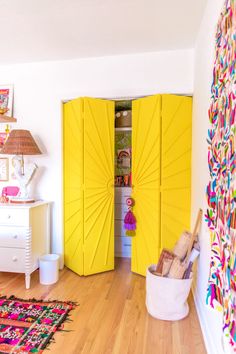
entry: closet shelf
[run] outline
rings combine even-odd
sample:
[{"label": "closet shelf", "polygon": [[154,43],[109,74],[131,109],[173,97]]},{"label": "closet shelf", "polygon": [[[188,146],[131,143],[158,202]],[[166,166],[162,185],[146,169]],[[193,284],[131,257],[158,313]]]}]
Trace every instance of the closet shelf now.
[{"label": "closet shelf", "polygon": [[116,126],[115,131],[131,131],[132,129],[132,127],[117,127]]}]

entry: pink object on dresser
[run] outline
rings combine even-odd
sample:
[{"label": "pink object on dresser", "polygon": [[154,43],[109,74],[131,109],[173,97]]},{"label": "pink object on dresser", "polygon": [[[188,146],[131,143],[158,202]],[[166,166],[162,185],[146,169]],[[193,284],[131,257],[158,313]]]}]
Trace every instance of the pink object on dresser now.
[{"label": "pink object on dresser", "polygon": [[2,196],[17,196],[17,195],[19,191],[19,187],[15,186],[6,186],[8,187],[3,187],[2,192]]}]

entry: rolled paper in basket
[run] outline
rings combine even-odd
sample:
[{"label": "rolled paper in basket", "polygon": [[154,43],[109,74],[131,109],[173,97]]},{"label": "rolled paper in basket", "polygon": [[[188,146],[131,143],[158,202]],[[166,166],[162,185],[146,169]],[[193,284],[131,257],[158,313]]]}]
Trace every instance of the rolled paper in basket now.
[{"label": "rolled paper in basket", "polygon": [[162,272],[162,276],[164,276],[164,277],[168,275],[169,271],[173,261],[173,259],[169,258],[164,258],[163,261]]},{"label": "rolled paper in basket", "polygon": [[191,233],[187,232],[189,231],[184,231],[177,242],[176,243],[174,248],[173,253],[177,256],[182,260],[184,259],[187,253],[188,249],[191,239]]},{"label": "rolled paper in basket", "polygon": [[183,278],[185,279],[189,279],[192,272],[192,270],[193,262],[190,261],[188,266],[184,274]]},{"label": "rolled paper in basket", "polygon": [[168,278],[178,279],[182,279],[186,270],[187,265],[186,264],[185,262],[181,262],[181,260],[180,259],[176,257],[173,261],[168,275]]},{"label": "rolled paper in basket", "polygon": [[189,259],[188,261],[193,263],[198,256],[199,256],[200,252],[200,251],[194,248],[193,248],[190,254]]},{"label": "rolled paper in basket", "polygon": [[[171,263],[169,264],[171,265],[173,260],[176,256],[170,251],[167,249],[163,249],[159,258],[159,260],[157,264],[156,271],[155,271],[158,275],[163,276],[167,274],[166,272],[167,270],[167,262],[169,259]],[[166,261],[165,269],[163,270],[164,261]]]}]

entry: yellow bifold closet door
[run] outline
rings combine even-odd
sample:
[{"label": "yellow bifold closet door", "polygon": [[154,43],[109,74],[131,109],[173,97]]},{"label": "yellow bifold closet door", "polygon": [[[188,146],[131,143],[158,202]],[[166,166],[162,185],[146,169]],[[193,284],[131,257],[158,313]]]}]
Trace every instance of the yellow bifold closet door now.
[{"label": "yellow bifold closet door", "polygon": [[65,265],[80,275],[87,275],[114,269],[114,103],[110,101],[88,98],[82,98],[68,102],[64,106],[64,178],[64,221],[65,255]]},{"label": "yellow bifold closet door", "polygon": [[153,263],[157,263],[160,249],[160,185],[160,130],[161,122],[160,118],[161,110],[161,95],[156,95],[133,101],[132,108],[132,168],[133,188],[132,195],[135,200],[134,212],[137,220],[137,227],[136,234],[132,239],[132,254],[131,267],[132,271],[146,276],[146,270],[147,266]]},{"label": "yellow bifold closet door", "polygon": [[64,245],[65,265],[72,270],[82,276],[84,272],[83,263],[83,121],[82,117],[83,99],[76,99],[63,105],[63,151],[64,193]]},{"label": "yellow bifold closet door", "polygon": [[84,275],[87,275],[114,269],[114,121],[115,117],[114,108],[114,102],[100,99],[84,98]]},{"label": "yellow bifold closet door", "polygon": [[161,182],[161,246],[170,249],[172,249],[176,241],[179,237],[183,230],[189,230],[190,226],[191,188],[191,158],[192,124],[192,98],[188,97],[171,95],[162,95],[162,127]]}]

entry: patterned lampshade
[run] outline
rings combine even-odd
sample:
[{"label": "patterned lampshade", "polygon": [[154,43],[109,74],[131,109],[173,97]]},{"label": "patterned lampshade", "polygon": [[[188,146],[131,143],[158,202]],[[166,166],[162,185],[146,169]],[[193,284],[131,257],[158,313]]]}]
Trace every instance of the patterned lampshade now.
[{"label": "patterned lampshade", "polygon": [[31,134],[30,131],[26,130],[12,130],[10,133],[8,138],[0,152],[1,154],[24,155],[37,155],[42,154]]}]

